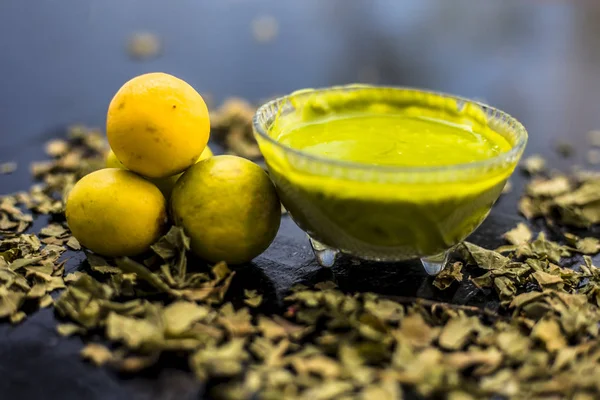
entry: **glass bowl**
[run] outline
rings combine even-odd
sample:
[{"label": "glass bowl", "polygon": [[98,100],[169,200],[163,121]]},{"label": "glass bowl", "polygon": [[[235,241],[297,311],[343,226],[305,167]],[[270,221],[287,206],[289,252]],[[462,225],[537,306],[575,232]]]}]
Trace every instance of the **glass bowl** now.
[{"label": "glass bowl", "polygon": [[[444,268],[450,250],[468,236],[483,222],[521,157],[527,141],[527,133],[522,124],[508,114],[478,102],[446,94],[409,88],[349,85],[318,89],[305,89],[269,102],[258,109],[253,121],[254,133],[282,203],[298,226],[308,234],[317,260],[322,266],[332,266],[338,254],[345,253],[362,259],[389,262],[419,258],[428,273],[434,275]],[[441,118],[445,115],[474,125],[484,124],[504,137],[511,146],[510,150],[484,160],[446,166],[421,166],[413,167],[376,165],[333,159],[304,152],[281,143],[276,138],[276,133],[307,121],[330,117],[340,112],[354,111],[383,112],[402,112],[408,109]]]}]

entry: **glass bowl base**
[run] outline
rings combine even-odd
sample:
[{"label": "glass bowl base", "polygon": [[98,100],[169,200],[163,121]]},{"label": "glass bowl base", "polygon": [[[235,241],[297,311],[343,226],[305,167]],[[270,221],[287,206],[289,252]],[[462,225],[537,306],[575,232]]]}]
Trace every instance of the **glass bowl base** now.
[{"label": "glass bowl base", "polygon": [[[310,243],[317,262],[320,266],[329,268],[333,266],[338,256],[342,254],[341,250],[330,247],[316,240],[309,236]],[[451,254],[452,249],[448,249],[442,253],[430,256],[419,258],[427,274],[434,276],[438,274],[446,267],[450,252]],[[395,261],[393,260],[371,260],[374,261]]]},{"label": "glass bowl base", "polygon": [[447,250],[442,253],[436,255],[425,257],[419,258],[425,270],[429,275],[434,276],[438,274],[446,267],[451,250]]}]

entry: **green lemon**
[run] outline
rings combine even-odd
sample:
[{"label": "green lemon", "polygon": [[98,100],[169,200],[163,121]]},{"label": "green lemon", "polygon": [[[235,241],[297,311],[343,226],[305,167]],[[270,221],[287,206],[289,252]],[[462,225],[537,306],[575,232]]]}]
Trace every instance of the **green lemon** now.
[{"label": "green lemon", "polygon": [[240,264],[250,261],[267,249],[275,237],[280,225],[281,209],[276,190],[265,171],[259,166],[249,160],[236,156],[224,155],[209,158],[201,161],[189,168],[177,182],[172,193],[170,203],[171,211],[175,224],[182,227],[190,237],[192,251],[200,257],[211,262],[225,261],[230,264]]}]

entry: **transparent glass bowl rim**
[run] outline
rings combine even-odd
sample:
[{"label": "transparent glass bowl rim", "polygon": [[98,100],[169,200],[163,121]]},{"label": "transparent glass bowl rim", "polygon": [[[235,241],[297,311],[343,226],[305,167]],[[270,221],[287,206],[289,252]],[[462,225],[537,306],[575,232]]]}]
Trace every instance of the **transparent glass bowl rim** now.
[{"label": "transparent glass bowl rim", "polygon": [[[335,167],[373,172],[409,174],[444,172],[442,173],[476,170],[488,170],[519,158],[527,143],[528,135],[524,126],[516,119],[507,113],[481,102],[452,94],[431,90],[400,86],[389,86],[362,84],[352,84],[317,88],[303,89],[270,101],[259,107],[254,116],[252,122],[255,133],[268,142],[286,152],[309,161],[316,162]],[[431,166],[400,166],[376,165],[333,159],[308,153],[283,144],[269,135],[265,125],[261,121],[261,116],[268,116],[270,111],[275,111],[266,121],[271,123],[278,110],[287,103],[290,97],[307,96],[319,93],[360,90],[363,89],[372,89],[404,91],[434,95],[459,101],[463,106],[470,103],[481,107],[491,118],[499,118],[509,125],[516,137],[515,143],[510,150],[484,160],[447,165]]]}]

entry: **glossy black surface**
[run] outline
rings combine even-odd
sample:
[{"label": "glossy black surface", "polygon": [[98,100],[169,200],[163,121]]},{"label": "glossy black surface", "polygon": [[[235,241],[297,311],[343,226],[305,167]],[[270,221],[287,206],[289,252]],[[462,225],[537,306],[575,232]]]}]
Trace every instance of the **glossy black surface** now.
[{"label": "glossy black surface", "polygon": [[[124,81],[142,72],[165,71],[187,80],[202,93],[210,93],[217,103],[234,94],[255,101],[301,88],[356,82],[366,82],[423,87],[481,99],[515,116],[529,129],[530,139],[526,154],[542,153],[553,168],[562,169],[585,160],[587,130],[600,128],[600,7],[593,2],[491,1],[306,0],[293,2],[237,0],[204,1],[126,0],[1,0],[0,5],[0,162],[16,161],[19,169],[11,175],[0,176],[0,195],[29,187],[29,162],[43,158],[43,142],[62,133],[65,125],[78,122],[102,127],[109,99]],[[175,360],[167,360],[144,376],[127,377],[83,363],[77,356],[83,342],[77,338],[60,338],[55,332],[56,319],[51,309],[39,311],[17,327],[0,322],[0,399],[176,399],[199,398],[205,389]],[[287,289],[294,283],[334,278],[343,290],[421,297],[494,307],[493,298],[467,284],[444,292],[436,291],[418,263],[356,265],[345,259],[330,271],[319,268],[314,262],[306,237],[286,216],[274,245],[251,265],[239,272],[238,286],[243,281],[267,294],[266,311],[277,310]],[[516,172],[513,192],[501,198],[484,224],[469,240],[489,247],[502,243],[501,234],[519,222],[515,204],[525,179]],[[160,58],[145,62],[131,61],[124,49],[129,34],[146,29],[160,36],[165,48]],[[279,34],[269,43],[256,43],[250,30],[253,18],[272,14],[279,22]],[[573,142],[578,153],[565,161],[553,151],[556,141]],[[70,260],[68,268],[77,269],[81,255]]]}]

